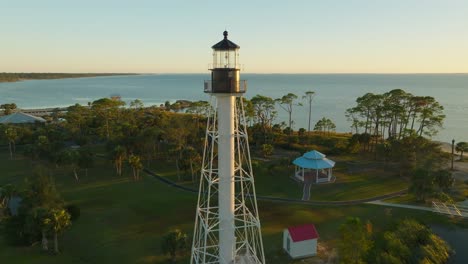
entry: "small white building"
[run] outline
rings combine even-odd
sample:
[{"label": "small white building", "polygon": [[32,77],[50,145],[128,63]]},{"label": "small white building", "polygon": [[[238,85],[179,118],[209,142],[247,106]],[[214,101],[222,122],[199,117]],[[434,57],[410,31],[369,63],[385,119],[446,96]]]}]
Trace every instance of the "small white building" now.
[{"label": "small white building", "polygon": [[317,255],[317,241],[319,237],[317,230],[313,224],[303,224],[305,225],[291,227],[284,229],[283,236],[283,247],[285,251],[289,254],[291,258],[295,259],[299,258],[303,258]]}]

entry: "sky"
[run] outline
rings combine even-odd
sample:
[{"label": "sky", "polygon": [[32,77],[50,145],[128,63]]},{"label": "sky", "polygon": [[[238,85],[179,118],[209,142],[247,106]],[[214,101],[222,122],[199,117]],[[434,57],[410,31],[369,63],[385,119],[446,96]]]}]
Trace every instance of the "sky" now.
[{"label": "sky", "polygon": [[122,72],[145,73],[206,73],[211,59],[211,46],[223,38],[222,33],[225,29],[229,31],[229,39],[240,46],[240,57],[244,72],[252,73],[468,73],[468,1],[462,0],[315,0],[265,1],[261,0],[213,1],[154,0],[150,1],[91,0],[0,0],[0,72]]}]

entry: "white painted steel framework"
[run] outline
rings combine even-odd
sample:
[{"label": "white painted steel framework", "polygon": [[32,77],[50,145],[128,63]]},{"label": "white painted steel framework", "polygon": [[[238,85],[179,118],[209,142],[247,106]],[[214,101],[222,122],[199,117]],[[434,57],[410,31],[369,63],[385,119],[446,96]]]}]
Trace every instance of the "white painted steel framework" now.
[{"label": "white painted steel framework", "polygon": [[211,263],[230,264],[265,263],[261,230],[255,193],[254,181],[249,149],[244,108],[241,95],[225,94],[217,94],[211,97],[212,111],[208,118],[206,133],[197,210],[196,215],[192,249],[191,264]]}]

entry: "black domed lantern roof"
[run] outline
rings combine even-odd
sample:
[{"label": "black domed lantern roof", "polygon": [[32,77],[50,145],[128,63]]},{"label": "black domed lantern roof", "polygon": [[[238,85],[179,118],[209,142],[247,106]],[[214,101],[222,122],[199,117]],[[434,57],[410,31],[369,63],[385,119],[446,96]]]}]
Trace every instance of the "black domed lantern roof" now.
[{"label": "black domed lantern roof", "polygon": [[224,39],[212,46],[212,49],[217,50],[235,50],[240,48],[241,47],[231,41],[227,39],[228,33],[229,32],[225,31],[223,33]]}]

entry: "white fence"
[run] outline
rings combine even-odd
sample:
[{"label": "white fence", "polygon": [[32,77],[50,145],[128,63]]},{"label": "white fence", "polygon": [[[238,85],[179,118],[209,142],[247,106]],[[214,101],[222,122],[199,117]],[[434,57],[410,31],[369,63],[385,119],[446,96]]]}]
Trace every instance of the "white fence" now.
[{"label": "white fence", "polygon": [[434,211],[439,213],[444,214],[455,216],[468,217],[468,207],[464,206],[457,206],[454,204],[450,204],[439,202],[433,201],[432,204]]}]

